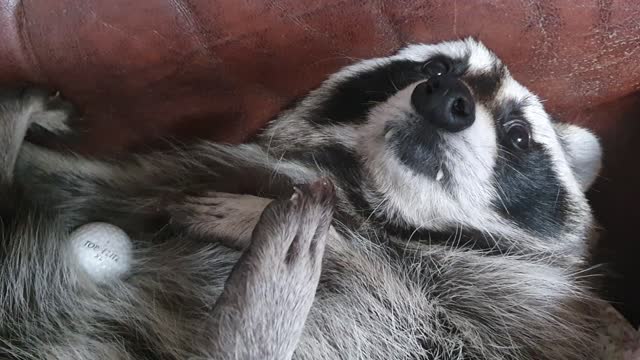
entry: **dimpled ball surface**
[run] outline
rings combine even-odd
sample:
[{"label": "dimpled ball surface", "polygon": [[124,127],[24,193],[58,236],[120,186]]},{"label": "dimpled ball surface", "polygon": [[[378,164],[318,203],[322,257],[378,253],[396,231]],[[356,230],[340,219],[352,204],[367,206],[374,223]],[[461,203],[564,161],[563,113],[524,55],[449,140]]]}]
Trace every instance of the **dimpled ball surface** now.
[{"label": "dimpled ball surface", "polygon": [[81,268],[93,279],[98,282],[103,282],[115,279],[120,277],[127,273],[131,266],[132,250],[131,240],[127,234],[120,228],[107,223],[96,222],[86,224],[76,229],[70,236],[71,246]]}]

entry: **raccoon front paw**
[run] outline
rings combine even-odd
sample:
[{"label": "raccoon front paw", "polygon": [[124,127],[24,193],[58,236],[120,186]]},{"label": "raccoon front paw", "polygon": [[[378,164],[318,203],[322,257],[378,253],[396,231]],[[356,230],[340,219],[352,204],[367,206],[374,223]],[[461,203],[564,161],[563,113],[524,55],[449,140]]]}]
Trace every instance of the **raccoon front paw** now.
[{"label": "raccoon front paw", "polygon": [[[211,328],[217,341],[216,352],[232,358],[290,358],[300,336],[313,301],[319,279],[325,244],[333,214],[335,192],[332,184],[324,179],[312,184],[297,187],[289,200],[272,202],[263,213],[253,233],[251,245],[234,268],[216,305]],[[224,334],[216,334],[215,329],[224,329]]]},{"label": "raccoon front paw", "polygon": [[323,253],[325,239],[328,233],[333,214],[335,198],[335,191],[333,185],[327,180],[320,180],[308,185],[302,185],[295,188],[292,197],[286,201],[275,201],[265,209],[252,235],[252,242],[248,252],[257,253],[263,258],[257,261],[274,261],[285,266],[318,266]]}]

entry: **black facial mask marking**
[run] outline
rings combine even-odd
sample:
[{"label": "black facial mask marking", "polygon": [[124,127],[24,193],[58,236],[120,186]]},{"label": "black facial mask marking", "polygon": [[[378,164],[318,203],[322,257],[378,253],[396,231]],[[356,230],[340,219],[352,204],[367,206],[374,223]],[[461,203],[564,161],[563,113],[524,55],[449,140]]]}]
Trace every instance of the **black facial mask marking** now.
[{"label": "black facial mask marking", "polygon": [[526,229],[542,235],[552,235],[558,233],[566,219],[568,207],[567,193],[551,166],[553,160],[540,144],[533,142],[529,151],[520,153],[514,153],[501,146],[499,150],[499,158],[496,164],[494,182],[500,198],[495,200],[493,206],[504,216]]},{"label": "black facial mask marking", "polygon": [[366,117],[371,108],[387,100],[400,90],[415,82],[422,80],[426,77],[421,71],[422,62],[417,62],[406,60],[395,60],[386,65],[355,75],[339,84],[333,91],[331,96],[321,106],[320,113],[314,116],[314,123],[318,124],[329,123],[341,123],[360,124],[366,122]]}]

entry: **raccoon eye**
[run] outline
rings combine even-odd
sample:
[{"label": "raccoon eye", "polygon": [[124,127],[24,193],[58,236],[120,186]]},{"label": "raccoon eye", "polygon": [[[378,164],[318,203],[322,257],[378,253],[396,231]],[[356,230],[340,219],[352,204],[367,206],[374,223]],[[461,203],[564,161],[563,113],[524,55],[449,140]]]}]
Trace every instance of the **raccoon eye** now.
[{"label": "raccoon eye", "polygon": [[519,120],[516,120],[506,123],[504,127],[505,130],[506,140],[511,147],[518,150],[525,150],[529,148],[530,142],[530,130],[527,124]]},{"label": "raccoon eye", "polygon": [[447,74],[451,70],[451,66],[450,62],[445,59],[439,58],[428,60],[423,66],[422,70],[426,75],[433,76],[441,76]]}]

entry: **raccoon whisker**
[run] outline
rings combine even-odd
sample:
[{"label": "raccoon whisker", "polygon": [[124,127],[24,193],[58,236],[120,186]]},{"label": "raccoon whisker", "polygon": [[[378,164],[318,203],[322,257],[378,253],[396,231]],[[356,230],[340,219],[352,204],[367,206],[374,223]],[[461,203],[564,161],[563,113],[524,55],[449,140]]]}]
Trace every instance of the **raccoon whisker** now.
[{"label": "raccoon whisker", "polygon": [[507,215],[511,216],[511,215],[507,206],[503,199],[503,196],[507,197],[506,196],[506,194],[503,189],[499,182],[495,182],[495,183],[497,190],[497,197],[501,204]]},{"label": "raccoon whisker", "polygon": [[392,74],[388,73],[390,74],[387,75],[390,82],[393,86],[396,92],[399,92],[400,90],[395,83],[393,79]]},{"label": "raccoon whisker", "polygon": [[271,172],[270,183],[274,183],[276,179],[276,178],[280,171],[280,167],[283,162],[284,159],[287,151],[285,149],[280,155],[280,156],[273,166],[273,170]]},{"label": "raccoon whisker", "polygon": [[558,202],[560,197],[561,189],[559,186],[558,188],[554,202],[553,207],[554,210],[558,209],[557,208]]},{"label": "raccoon whisker", "polygon": [[360,226],[360,230],[361,229],[368,224],[371,219],[376,213],[387,201],[387,199],[383,197],[378,203],[371,211],[370,215],[366,218]]},{"label": "raccoon whisker", "polygon": [[266,157],[267,157],[266,161],[269,162],[270,162],[271,151],[271,147],[273,140],[275,136],[275,132],[269,136],[268,144],[267,142]]},{"label": "raccoon whisker", "polygon": [[[432,223],[441,219],[445,219],[442,217],[436,217],[438,218],[433,218],[428,221],[421,224],[416,227],[412,232],[405,243],[405,252],[407,249],[407,247],[411,242],[413,238],[420,230],[424,229],[428,229],[428,226]],[[430,243],[431,242],[431,238],[430,237],[429,242]]]},{"label": "raccoon whisker", "polygon": [[507,162],[506,162],[502,164],[512,170],[519,175],[520,175],[521,179],[521,180],[526,181],[532,182],[532,180],[527,176],[513,166]]}]

